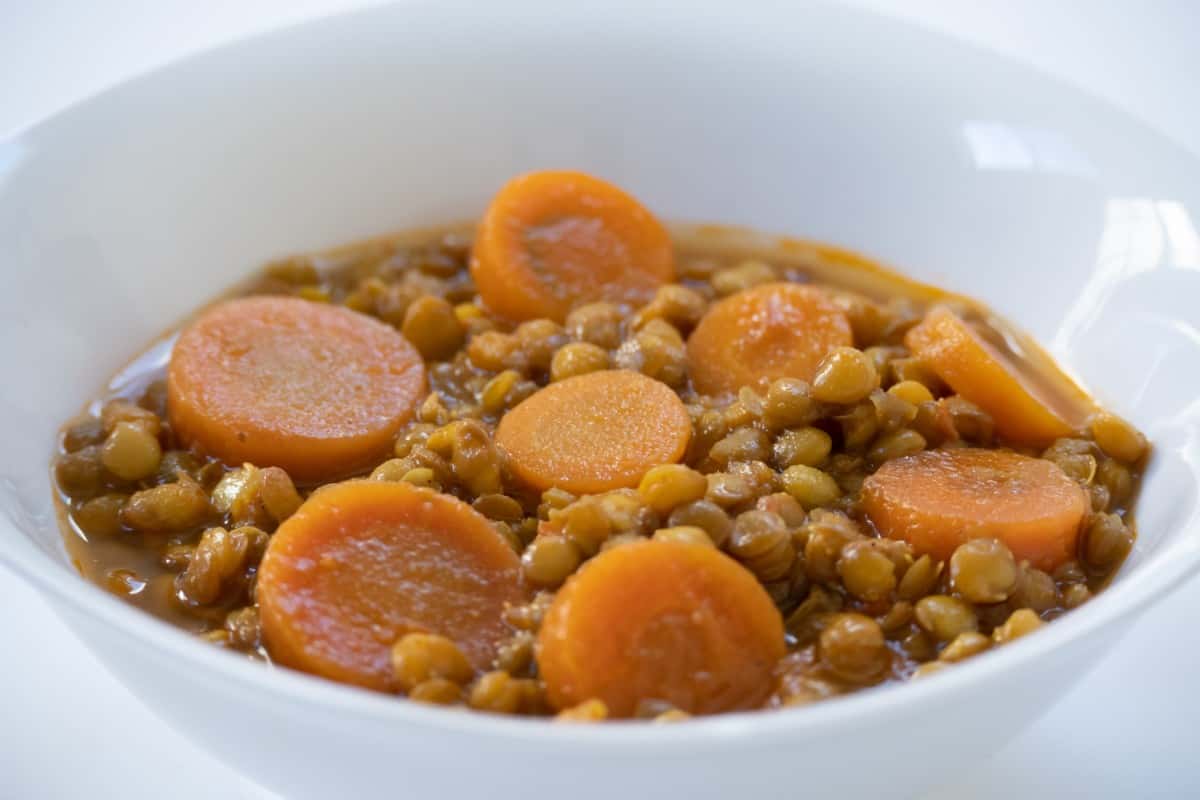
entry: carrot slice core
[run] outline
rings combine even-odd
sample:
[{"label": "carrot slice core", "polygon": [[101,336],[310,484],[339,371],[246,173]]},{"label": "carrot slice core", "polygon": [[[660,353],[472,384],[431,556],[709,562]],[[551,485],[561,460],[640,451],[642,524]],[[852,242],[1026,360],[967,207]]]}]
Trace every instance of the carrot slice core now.
[{"label": "carrot slice core", "polygon": [[601,300],[636,305],[647,303],[658,287],[675,279],[673,244],[664,226],[632,196],[605,181],[579,172],[545,171],[518,176],[503,187],[492,201],[481,220],[472,253],[471,272],[483,302],[498,315],[517,321],[546,317],[561,322],[574,305]]},{"label": "carrot slice core", "polygon": [[227,463],[281,467],[299,481],[317,481],[340,477],[368,467],[387,453],[399,428],[410,418],[425,389],[424,364],[418,352],[392,327],[347,309],[286,297],[252,297],[225,302],[211,308],[181,333],[173,349],[167,375],[169,419],[184,444],[196,445]]},{"label": "carrot slice core", "polygon": [[770,283],[736,293],[712,306],[699,323],[687,341],[687,357],[690,376],[697,391],[712,396],[736,392],[744,386],[762,389],[775,379],[787,377],[810,380],[823,357],[836,347],[853,345],[853,333],[848,319],[825,292],[813,287],[790,283]]},{"label": "carrot slice core", "polygon": [[748,571],[710,545],[648,540],[615,548],[592,559],[560,589],[546,615],[538,637],[538,664],[551,704],[562,710],[594,697],[604,702],[613,716],[632,717],[641,701],[657,700],[694,715],[758,707],[772,690],[772,668],[786,650],[781,616],[764,589]]},{"label": "carrot slice core", "polygon": [[1051,570],[1074,557],[1079,530],[1089,506],[1084,491],[1052,462],[1004,451],[965,448],[924,452],[888,461],[863,483],[862,502],[869,519],[884,536],[909,542],[919,555],[927,554],[936,559],[947,560],[961,543],[973,538],[995,538],[1005,543],[1018,560],[1024,559],[1040,569]]},{"label": "carrot slice core", "polygon": [[503,417],[496,431],[495,442],[507,456],[510,467],[523,481],[541,490],[557,487],[575,493],[593,493],[636,486],[647,470],[660,464],[677,462],[684,454],[691,436],[691,422],[686,408],[673,390],[660,382],[636,372],[621,370],[606,370],[584,374],[553,383],[520,403]]},{"label": "carrot slice core", "polygon": [[453,639],[477,670],[487,668],[507,630],[501,616],[505,604],[524,600],[518,557],[487,519],[456,498],[400,482],[356,480],[331,485],[316,492],[273,535],[260,567],[256,589],[265,643],[273,659],[291,667],[334,680],[381,690],[396,689],[390,661],[391,647],[398,638],[409,632],[433,632]]}]

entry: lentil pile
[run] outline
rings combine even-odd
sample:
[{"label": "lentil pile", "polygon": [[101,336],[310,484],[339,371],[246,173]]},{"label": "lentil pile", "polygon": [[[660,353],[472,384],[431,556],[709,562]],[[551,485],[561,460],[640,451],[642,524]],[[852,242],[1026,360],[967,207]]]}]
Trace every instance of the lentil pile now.
[{"label": "lentil pile", "polygon": [[[53,469],[69,547],[83,573],[129,601],[221,647],[421,702],[579,721],[634,717],[666,722],[721,711],[801,705],[865,688],[920,678],[1011,642],[1085,602],[1109,580],[1133,546],[1132,502],[1149,447],[1130,424],[1083,401],[1066,379],[1000,349],[995,321],[973,303],[866,293],[852,263],[831,264],[827,251],[777,260],[707,250],[702,238],[671,240],[652,217],[613,187],[577,174],[536,173],[538,205],[508,186],[494,202],[521,219],[569,208],[575,216],[514,231],[486,216],[480,228],[397,237],[271,264],[227,303],[222,348],[295,316],[330,342],[335,358],[291,335],[245,369],[288,374],[275,385],[256,383],[249,398],[206,377],[226,361],[210,352],[189,367],[178,353],[204,351],[198,332],[216,329],[211,313],[134,362],[123,382],[64,427]],[[325,403],[370,407],[331,445]],[[292,375],[298,362],[338,371],[336,381],[308,381]],[[303,619],[286,600],[303,595],[328,616]],[[585,280],[583,245],[606,254],[592,281]],[[538,282],[511,264],[513,246],[531,252],[527,273],[559,280]],[[365,616],[378,623],[366,633],[329,623]],[[595,204],[576,206],[566,185],[586,188]],[[274,435],[285,422],[315,443]],[[574,247],[565,273],[557,249]],[[839,268],[858,280],[829,282]]]}]

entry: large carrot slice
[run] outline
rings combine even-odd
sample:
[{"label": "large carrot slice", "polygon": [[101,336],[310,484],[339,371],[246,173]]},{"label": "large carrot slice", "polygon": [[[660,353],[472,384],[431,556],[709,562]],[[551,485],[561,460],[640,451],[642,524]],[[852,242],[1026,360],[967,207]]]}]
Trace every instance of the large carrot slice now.
[{"label": "large carrot slice", "polygon": [[853,345],[852,329],[844,313],[820,289],[791,283],[770,283],[739,292],[715,304],[701,320],[687,342],[688,366],[693,384],[700,393],[715,395],[735,392],[744,386],[763,388],[777,378],[789,377],[810,380],[822,358],[835,347]]},{"label": "large carrot slice", "polygon": [[424,365],[418,352],[393,328],[350,310],[293,298],[253,297],[223,302],[207,311],[181,334],[173,349],[168,370],[168,406],[171,425],[187,445],[193,444],[231,464],[250,462],[260,466],[279,466],[299,480],[312,481],[341,477],[367,467],[387,453],[400,426],[410,418],[425,389]]},{"label": "large carrot slice", "polygon": [[1025,559],[1037,567],[1049,571],[1074,557],[1078,532],[1089,505],[1083,490],[1054,463],[1005,451],[963,448],[951,450],[928,451],[888,461],[864,482],[862,492],[863,507],[873,524],[886,537],[908,541],[919,555],[926,554],[936,559],[948,559],[960,544],[973,538],[995,538],[1005,543],[1017,559]]},{"label": "large carrot slice", "polygon": [[523,480],[540,491],[555,487],[579,494],[637,486],[645,472],[656,465],[677,462],[686,450],[692,431],[689,415],[680,398],[667,385],[634,371],[608,370],[589,373],[553,383],[520,403],[501,419],[494,440],[508,458],[511,469]]},{"label": "large carrot slice", "polygon": [[545,317],[561,322],[574,305],[598,300],[639,305],[648,301],[658,286],[674,280],[674,254],[668,233],[658,220],[634,198],[613,185],[580,172],[543,171],[520,176],[508,182],[493,199],[480,222],[472,254],[471,272],[484,303],[496,314],[516,321]]},{"label": "large carrot slice", "polygon": [[923,321],[909,331],[905,339],[907,346],[956,392],[991,414],[1000,435],[1015,443],[1043,446],[1081,429],[1091,408],[1077,388],[1061,379],[1062,387],[1056,391],[1051,379],[1023,366],[1021,360],[1010,358],[950,309],[939,305],[929,311]]},{"label": "large carrot slice", "polygon": [[711,546],[673,541],[648,540],[608,550],[587,563],[559,590],[544,619],[538,639],[537,660],[550,702],[560,710],[594,697],[604,702],[613,717],[633,716],[640,701],[658,700],[695,715],[758,707],[772,689],[772,668],[785,651],[782,618],[764,589],[748,571]]},{"label": "large carrot slice", "polygon": [[316,492],[273,534],[259,570],[256,592],[265,642],[273,659],[288,666],[334,680],[381,690],[395,689],[389,653],[395,641],[408,632],[428,632],[452,638],[477,669],[486,669],[506,631],[501,615],[506,602],[520,603],[524,598],[518,557],[488,520],[454,497],[399,482],[355,480],[331,485]]}]

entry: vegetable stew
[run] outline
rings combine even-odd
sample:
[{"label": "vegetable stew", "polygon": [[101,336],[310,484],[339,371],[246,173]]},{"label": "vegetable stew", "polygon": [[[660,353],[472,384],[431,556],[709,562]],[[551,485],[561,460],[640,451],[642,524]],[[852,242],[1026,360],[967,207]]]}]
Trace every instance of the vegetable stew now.
[{"label": "vegetable stew", "polygon": [[515,178],[500,190],[478,224],[392,236],[325,253],[279,260],[134,359],[84,413],[64,426],[52,469],[68,548],[84,576],[218,647],[337,681],[434,704],[579,722],[628,717],[670,721],[696,715],[796,705],[931,675],[1033,632],[1101,590],[1134,545],[1131,510],[1150,445],[1133,426],[1096,406],[1037,346],[972,300],[906,280],[856,254],[814,242],[766,240],[720,227],[667,227],[626,191],[580,172],[539,172]]}]

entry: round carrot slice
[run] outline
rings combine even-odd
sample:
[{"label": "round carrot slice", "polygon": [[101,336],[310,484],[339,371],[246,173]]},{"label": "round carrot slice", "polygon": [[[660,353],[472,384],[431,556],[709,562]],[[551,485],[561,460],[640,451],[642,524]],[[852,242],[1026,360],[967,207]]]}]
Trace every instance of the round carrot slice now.
[{"label": "round carrot slice", "polygon": [[538,638],[537,661],[551,704],[562,710],[593,697],[605,702],[612,716],[632,717],[640,701],[662,701],[694,715],[759,707],[772,688],[772,669],[786,651],[781,617],[766,591],[749,572],[712,546],[674,541],[647,540],[607,550],[587,563],[560,589],[546,614]]},{"label": "round carrot slice", "polygon": [[401,482],[354,480],[328,486],[313,494],[272,536],[259,570],[256,590],[265,644],[273,659],[285,665],[334,680],[380,690],[396,688],[389,655],[395,640],[410,632],[438,633],[453,640],[477,669],[487,668],[507,630],[501,616],[505,604],[524,600],[518,556],[484,517],[456,498]]},{"label": "round carrot slice", "polygon": [[636,486],[648,469],[660,464],[676,462],[683,456],[691,435],[691,420],[680,398],[667,385],[634,371],[608,370],[589,373],[553,383],[520,403],[500,420],[494,441],[503,450],[515,475],[540,491],[555,487],[579,494]]},{"label": "round carrot slice", "polygon": [[283,468],[297,480],[316,481],[344,476],[369,466],[387,453],[398,429],[410,418],[425,389],[424,366],[419,353],[392,327],[347,309],[286,297],[250,297],[221,303],[203,314],[181,334],[173,348],[167,376],[169,419],[180,439],[232,464],[250,463]]},{"label": "round carrot slice", "polygon": [[961,543],[973,538],[995,538],[1005,543],[1018,560],[1025,559],[1038,568],[1049,571],[1074,557],[1078,532],[1089,505],[1083,490],[1054,463],[1005,451],[964,448],[923,452],[889,461],[863,483],[862,504],[873,525],[886,537],[907,541],[918,554],[927,554],[936,559],[947,560]]},{"label": "round carrot slice", "polygon": [[1043,446],[1057,438],[1069,436],[1082,427],[1089,410],[1078,399],[1078,389],[1070,387],[1058,392],[1015,359],[1010,358],[950,309],[939,305],[929,311],[923,321],[910,330],[905,338],[906,345],[956,392],[992,415],[999,434],[1015,443]]},{"label": "round carrot slice", "polygon": [[715,304],[700,321],[687,342],[688,367],[694,387],[703,394],[716,395],[736,392],[743,386],[761,389],[776,379],[786,377],[810,380],[822,358],[836,347],[853,345],[852,329],[846,316],[823,291],[813,287],[790,283],[770,283],[739,292]]},{"label": "round carrot slice", "polygon": [[493,199],[479,225],[471,260],[471,273],[484,303],[496,314],[516,321],[545,317],[561,322],[574,305],[600,300],[638,305],[649,301],[659,285],[674,281],[674,253],[668,233],[659,221],[634,198],[613,185],[580,172],[544,171],[522,175],[508,182]]}]

